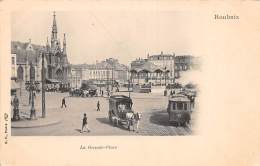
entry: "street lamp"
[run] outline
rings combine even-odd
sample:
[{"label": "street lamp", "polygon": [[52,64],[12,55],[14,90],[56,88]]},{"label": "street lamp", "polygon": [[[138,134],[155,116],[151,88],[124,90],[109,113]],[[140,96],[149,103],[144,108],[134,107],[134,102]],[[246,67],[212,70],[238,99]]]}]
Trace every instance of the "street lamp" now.
[{"label": "street lamp", "polygon": [[42,53],[42,71],[41,75],[42,85],[42,118],[45,118],[46,114],[45,103],[45,73],[46,73],[44,65],[44,53]]},{"label": "street lamp", "polygon": [[167,90],[166,79],[166,75],[167,69],[166,71],[167,68],[165,66],[164,70],[165,69],[164,73],[165,81],[165,85],[164,96],[167,96]]},{"label": "street lamp", "polygon": [[165,81],[165,88],[166,86],[166,75],[167,69],[166,71],[167,68],[165,66],[165,73],[164,71]]},{"label": "street lamp", "polygon": [[26,85],[29,92],[31,96],[31,103],[30,118],[31,120],[35,120],[36,118],[36,114],[34,104],[34,92],[38,89],[39,83],[38,81],[35,81],[35,71],[33,67],[32,62],[30,64],[30,81],[25,83],[27,84]]},{"label": "street lamp", "polygon": [[130,99],[130,80],[128,80],[128,87],[129,97]]},{"label": "street lamp", "polygon": [[109,89],[109,85],[108,81],[109,77],[109,71],[107,65],[106,68],[106,78],[107,76],[106,81],[106,88],[108,94]]},{"label": "street lamp", "polygon": [[114,80],[113,69],[113,65],[111,69],[112,69],[111,72],[112,72],[111,75],[112,73],[111,80],[112,78],[111,87],[112,85],[111,89],[111,93],[113,93]]}]

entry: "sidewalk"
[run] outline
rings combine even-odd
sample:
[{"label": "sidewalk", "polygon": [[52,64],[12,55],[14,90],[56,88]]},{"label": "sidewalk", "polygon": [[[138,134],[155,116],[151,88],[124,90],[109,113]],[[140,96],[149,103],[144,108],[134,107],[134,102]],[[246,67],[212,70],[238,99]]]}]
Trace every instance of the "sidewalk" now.
[{"label": "sidewalk", "polygon": [[[47,104],[46,107],[46,117],[44,118],[40,117],[42,116],[41,101],[41,94],[37,94],[37,96],[35,100],[35,104],[36,120],[30,120],[30,115],[31,105],[29,105],[29,97],[28,92],[24,91],[23,90],[22,95],[23,96],[17,95],[19,99],[20,103],[19,110],[20,120],[18,121],[12,121],[11,123],[11,127],[14,128],[27,128],[40,127],[58,124],[62,122],[63,121],[61,117],[60,107],[59,106],[53,107],[55,106],[48,106],[53,104]],[[13,116],[13,111],[11,111],[11,116]],[[46,95],[46,99],[47,101],[47,97]]]}]

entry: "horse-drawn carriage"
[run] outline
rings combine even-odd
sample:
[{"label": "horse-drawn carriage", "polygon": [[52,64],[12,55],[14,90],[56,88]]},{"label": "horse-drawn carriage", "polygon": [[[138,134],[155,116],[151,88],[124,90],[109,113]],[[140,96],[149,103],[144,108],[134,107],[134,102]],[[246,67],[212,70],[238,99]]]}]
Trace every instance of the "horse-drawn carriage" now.
[{"label": "horse-drawn carriage", "polygon": [[122,126],[126,126],[130,131],[130,126],[134,126],[134,123],[140,120],[140,114],[138,113],[134,113],[134,111],[132,109],[132,99],[129,97],[122,95],[114,95],[109,97],[109,112],[108,114],[110,122],[115,126],[121,125]]}]

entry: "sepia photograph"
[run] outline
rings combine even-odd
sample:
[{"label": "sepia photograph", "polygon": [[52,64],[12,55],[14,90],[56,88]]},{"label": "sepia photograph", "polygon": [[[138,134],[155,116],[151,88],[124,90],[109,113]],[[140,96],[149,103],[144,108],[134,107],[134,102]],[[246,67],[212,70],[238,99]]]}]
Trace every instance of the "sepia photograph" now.
[{"label": "sepia photograph", "polygon": [[201,70],[201,57],[198,53],[194,53],[190,45],[191,36],[186,29],[192,25],[192,13],[186,12],[116,12],[81,12],[51,11],[49,12],[13,12],[11,16],[11,78],[12,136],[117,136],[121,135],[160,136],[170,136],[193,135],[193,127],[199,114],[199,104],[200,80],[198,80]]},{"label": "sepia photograph", "polygon": [[259,64],[260,60],[259,42],[260,38],[260,1],[215,1],[121,0],[106,1],[100,0],[80,1],[76,0],[51,1],[47,0],[14,0],[10,1],[0,0],[0,148],[0,166],[51,166],[55,165],[68,166],[80,165],[101,166],[119,165],[132,166],[140,165],[145,166],[190,166],[194,165],[205,166],[259,166],[260,162],[259,88],[260,82]]}]

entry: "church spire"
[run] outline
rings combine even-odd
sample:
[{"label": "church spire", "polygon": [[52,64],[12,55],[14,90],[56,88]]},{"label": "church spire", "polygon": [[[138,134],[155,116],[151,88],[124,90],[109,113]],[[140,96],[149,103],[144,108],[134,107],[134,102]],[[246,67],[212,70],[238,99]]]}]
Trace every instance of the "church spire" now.
[{"label": "church spire", "polygon": [[46,51],[49,51],[50,47],[48,39],[48,38],[47,36],[46,47]]},{"label": "church spire", "polygon": [[57,30],[56,17],[55,10],[53,13],[53,20],[52,33],[52,40],[51,38],[52,41],[57,40]]},{"label": "church spire", "polygon": [[63,45],[63,54],[66,55],[66,34],[64,32]]}]

